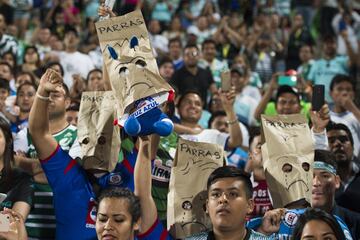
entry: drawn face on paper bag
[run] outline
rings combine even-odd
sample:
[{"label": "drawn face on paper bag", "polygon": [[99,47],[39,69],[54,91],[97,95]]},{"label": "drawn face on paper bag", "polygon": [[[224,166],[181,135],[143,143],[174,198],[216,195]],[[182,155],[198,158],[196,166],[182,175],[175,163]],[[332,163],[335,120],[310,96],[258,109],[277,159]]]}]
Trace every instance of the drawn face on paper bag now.
[{"label": "drawn face on paper bag", "polygon": [[274,178],[276,179],[278,184],[279,184],[278,189],[283,189],[283,191],[288,193],[287,196],[292,196],[290,197],[294,199],[289,200],[289,202],[297,200],[304,198],[309,199],[308,197],[311,196],[312,176],[312,169],[310,168],[311,164],[310,160],[303,156],[292,156],[290,155],[286,156],[282,156],[276,159],[276,163],[269,165],[269,171]]},{"label": "drawn face on paper bag", "polygon": [[107,45],[107,52],[109,61],[107,65],[113,90],[115,91],[117,99],[122,105],[121,109],[124,109],[134,102],[142,98],[150,96],[168,90],[164,87],[168,86],[163,78],[159,74],[155,58],[153,56],[151,47],[147,40],[141,37],[140,38],[133,36],[130,40],[124,39],[122,44],[115,43],[113,46]]}]

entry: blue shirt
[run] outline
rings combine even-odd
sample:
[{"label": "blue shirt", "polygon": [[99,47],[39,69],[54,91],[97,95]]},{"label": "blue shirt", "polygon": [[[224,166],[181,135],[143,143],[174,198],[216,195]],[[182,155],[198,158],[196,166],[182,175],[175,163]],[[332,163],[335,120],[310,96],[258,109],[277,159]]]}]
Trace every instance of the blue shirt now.
[{"label": "blue shirt", "polygon": [[333,100],[330,95],[330,84],[334,76],[338,74],[343,74],[347,75],[349,74],[348,63],[349,60],[347,56],[338,56],[328,61],[324,59],[320,59],[314,62],[312,66],[308,76],[309,80],[313,82],[313,84],[321,84],[325,85],[325,99],[328,103],[332,103],[334,101]]},{"label": "blue shirt", "polygon": [[[306,210],[306,208],[302,209],[288,209],[285,214],[281,221],[280,226],[279,232],[274,234],[276,235],[270,235],[275,237],[275,239],[288,240],[292,239],[291,238],[292,233],[298,220],[300,215],[304,213]],[[336,219],[341,227],[347,240],[353,240],[353,239],[347,226],[343,220],[337,216],[333,215]],[[262,218],[260,216],[259,218],[255,218],[250,220],[247,224],[247,228],[248,227],[255,230],[260,227],[260,226],[262,222]]]}]

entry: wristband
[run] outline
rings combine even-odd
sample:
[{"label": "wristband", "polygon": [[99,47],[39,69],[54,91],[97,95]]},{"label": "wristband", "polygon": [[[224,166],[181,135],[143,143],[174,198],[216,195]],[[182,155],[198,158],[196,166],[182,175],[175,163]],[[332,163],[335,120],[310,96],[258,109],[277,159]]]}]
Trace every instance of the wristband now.
[{"label": "wristband", "polygon": [[236,119],[230,121],[226,121],[227,124],[231,125],[236,123],[239,121]]},{"label": "wristband", "polygon": [[39,95],[37,91],[36,93],[36,97],[44,101],[49,101],[50,99],[49,95],[48,97],[42,96],[40,94]]}]

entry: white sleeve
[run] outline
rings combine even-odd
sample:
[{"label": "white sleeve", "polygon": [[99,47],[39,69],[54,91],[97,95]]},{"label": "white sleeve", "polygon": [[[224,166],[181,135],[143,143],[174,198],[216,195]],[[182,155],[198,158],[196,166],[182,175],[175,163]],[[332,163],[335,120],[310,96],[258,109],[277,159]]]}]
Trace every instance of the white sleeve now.
[{"label": "white sleeve", "polygon": [[14,152],[16,152],[20,151],[26,153],[27,153],[29,149],[29,145],[27,135],[27,128],[25,128],[16,134],[14,141]]},{"label": "white sleeve", "polygon": [[69,155],[74,159],[78,157],[82,158],[82,154],[80,145],[77,137],[74,142],[69,151]]},{"label": "white sleeve", "polygon": [[328,138],[327,137],[326,129],[322,132],[321,133],[317,133],[313,132],[313,129],[311,129],[312,137],[314,142],[314,146],[316,150],[329,150]]}]

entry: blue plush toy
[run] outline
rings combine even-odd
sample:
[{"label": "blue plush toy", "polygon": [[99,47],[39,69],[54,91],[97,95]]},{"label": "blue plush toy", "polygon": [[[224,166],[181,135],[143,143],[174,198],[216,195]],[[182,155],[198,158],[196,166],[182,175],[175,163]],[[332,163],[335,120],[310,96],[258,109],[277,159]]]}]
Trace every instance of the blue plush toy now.
[{"label": "blue plush toy", "polygon": [[[168,136],[173,130],[173,122],[169,119],[167,115],[161,111],[158,107],[153,107],[156,105],[156,101],[152,97],[148,97],[135,102],[135,110],[129,117],[125,122],[124,129],[127,134],[131,136],[142,136],[151,134],[156,133],[161,136]],[[171,90],[169,93],[168,100],[172,102],[174,94]]]}]

